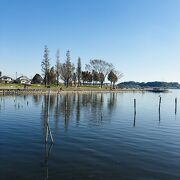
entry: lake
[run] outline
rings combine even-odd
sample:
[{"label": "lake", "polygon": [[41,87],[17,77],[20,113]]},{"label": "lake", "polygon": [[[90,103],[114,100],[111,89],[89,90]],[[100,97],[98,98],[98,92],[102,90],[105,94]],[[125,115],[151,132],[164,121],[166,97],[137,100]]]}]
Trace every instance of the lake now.
[{"label": "lake", "polygon": [[[0,96],[0,180],[10,180],[14,179],[23,180],[38,180],[43,179],[56,180],[86,180],[91,179],[95,180],[144,179],[180,179],[180,90],[171,90],[170,93],[124,93],[101,93],[71,94],[51,95],[49,98],[48,95],[4,96]],[[46,135],[51,132],[54,142],[52,145],[50,136]],[[177,97],[177,112],[175,115],[175,99]],[[134,113],[134,99],[136,99],[136,116]],[[159,96],[162,96],[161,106],[159,111]],[[44,142],[47,136],[49,141]]]}]

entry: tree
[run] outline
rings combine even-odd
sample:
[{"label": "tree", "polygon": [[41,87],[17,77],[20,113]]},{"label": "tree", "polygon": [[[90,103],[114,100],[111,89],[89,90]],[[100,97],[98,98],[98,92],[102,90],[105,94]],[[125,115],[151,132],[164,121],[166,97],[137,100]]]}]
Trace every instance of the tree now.
[{"label": "tree", "polygon": [[[86,64],[86,69],[92,72],[93,72],[93,71],[98,73],[99,74],[101,74],[101,72],[104,76],[105,77],[101,79],[101,86],[102,86],[105,79],[109,72],[113,69],[114,69],[113,65],[112,64],[100,59],[94,59],[89,61],[91,62],[88,64]],[[95,75],[97,76],[97,74]]]},{"label": "tree", "polygon": [[88,72],[87,77],[88,82],[91,83],[92,83],[92,73],[90,72]]},{"label": "tree", "polygon": [[38,74],[36,74],[33,78],[31,82],[33,84],[39,84],[43,83],[43,78]]},{"label": "tree", "polygon": [[48,82],[48,76],[50,69],[50,62],[49,55],[49,51],[47,46],[45,46],[44,50],[44,54],[43,59],[41,63],[42,70],[44,78],[45,88],[47,86]]},{"label": "tree", "polygon": [[72,79],[74,83],[74,86],[76,86],[77,77],[76,73],[73,73],[73,75]]},{"label": "tree", "polygon": [[59,50],[58,48],[56,55],[56,64],[55,68],[56,74],[56,81],[57,87],[59,85],[60,71],[61,70],[60,63],[60,55]]},{"label": "tree", "polygon": [[99,77],[99,73],[93,70],[92,73],[92,80],[97,83],[100,79]]},{"label": "tree", "polygon": [[48,77],[48,84],[52,84],[56,83],[56,73],[54,69],[54,67],[51,67]]},{"label": "tree", "polygon": [[112,70],[108,75],[108,79],[111,83],[111,87],[113,83],[113,88],[115,88],[115,84],[119,79],[123,77],[123,74],[118,71],[114,70]]},{"label": "tree", "polygon": [[82,85],[81,84],[81,78],[82,74],[81,65],[81,59],[79,56],[77,66],[77,74],[78,86]]},{"label": "tree", "polygon": [[99,73],[99,80],[101,85],[101,89],[103,84],[103,83],[105,79],[105,77],[103,73]]},{"label": "tree", "polygon": [[111,72],[108,74],[108,79],[111,83],[111,87],[112,85],[112,80],[114,75],[113,71],[109,71]]},{"label": "tree", "polygon": [[74,70],[74,66],[71,62],[70,57],[70,51],[68,50],[66,54],[66,62],[62,64],[61,65],[60,76],[61,78],[64,82],[67,88],[69,86],[70,82],[72,79]]},{"label": "tree", "polygon": [[84,85],[84,82],[88,82],[91,83],[92,81],[92,76],[91,72],[86,71],[82,71],[82,80]]}]

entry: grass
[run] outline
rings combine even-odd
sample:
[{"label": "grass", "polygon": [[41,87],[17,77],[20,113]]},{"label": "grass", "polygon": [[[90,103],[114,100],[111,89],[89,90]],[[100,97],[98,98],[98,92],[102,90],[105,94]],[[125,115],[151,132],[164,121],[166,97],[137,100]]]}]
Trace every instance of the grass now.
[{"label": "grass", "polygon": [[[83,85],[80,87],[70,86],[67,88],[63,85],[65,84],[61,84],[57,87],[55,84],[51,84],[53,85],[50,85],[51,89],[57,90],[55,89],[58,89],[59,91],[60,87],[63,91],[105,91],[110,90],[110,87],[104,87],[104,85],[101,89],[101,87],[96,85],[94,86],[87,85]],[[5,88],[9,89],[13,88],[17,89],[20,88],[18,89],[24,88],[24,85],[20,84],[0,84],[0,88]],[[45,89],[46,87],[44,85],[40,84],[33,84],[27,87],[29,89]]]}]

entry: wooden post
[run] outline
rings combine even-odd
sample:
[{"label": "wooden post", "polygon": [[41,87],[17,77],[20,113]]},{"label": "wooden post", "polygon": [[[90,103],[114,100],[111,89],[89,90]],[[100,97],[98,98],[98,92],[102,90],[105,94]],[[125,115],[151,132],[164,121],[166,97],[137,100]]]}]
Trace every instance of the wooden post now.
[{"label": "wooden post", "polygon": [[134,122],[133,126],[135,127],[136,119],[136,99],[134,99]]},{"label": "wooden post", "polygon": [[159,122],[161,119],[161,96],[159,96]]},{"label": "wooden post", "polygon": [[177,112],[177,98],[175,98],[175,115]]},{"label": "wooden post", "polygon": [[159,98],[159,110],[160,112],[161,104],[161,95]]},{"label": "wooden post", "polygon": [[134,115],[136,115],[136,99],[134,99]]}]

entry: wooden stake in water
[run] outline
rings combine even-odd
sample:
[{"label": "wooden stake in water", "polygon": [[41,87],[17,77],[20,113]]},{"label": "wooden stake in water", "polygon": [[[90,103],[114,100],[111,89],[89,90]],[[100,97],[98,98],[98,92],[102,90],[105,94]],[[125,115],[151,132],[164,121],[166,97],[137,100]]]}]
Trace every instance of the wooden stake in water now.
[{"label": "wooden stake in water", "polygon": [[159,122],[161,119],[161,96],[159,96]]},{"label": "wooden stake in water", "polygon": [[159,98],[159,110],[160,112],[161,104],[161,95]]},{"label": "wooden stake in water", "polygon": [[175,115],[177,112],[177,98],[175,98]]},{"label": "wooden stake in water", "polygon": [[136,99],[134,99],[134,115],[136,115]]},{"label": "wooden stake in water", "polygon": [[133,126],[135,127],[136,119],[136,99],[134,99],[134,122]]}]

